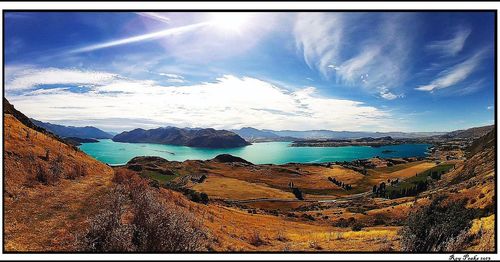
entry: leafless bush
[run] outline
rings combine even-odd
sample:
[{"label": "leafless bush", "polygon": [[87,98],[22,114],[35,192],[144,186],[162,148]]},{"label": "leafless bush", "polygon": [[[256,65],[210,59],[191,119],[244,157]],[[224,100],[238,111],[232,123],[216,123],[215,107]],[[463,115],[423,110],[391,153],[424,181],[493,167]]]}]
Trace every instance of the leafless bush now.
[{"label": "leafless bush", "polygon": [[279,241],[286,242],[284,241],[289,241],[289,240],[284,234],[282,230],[279,230],[277,233],[277,237],[275,238]]},{"label": "leafless bush", "polygon": [[452,250],[455,251],[464,251],[466,242],[464,238],[466,237],[463,232],[469,230],[472,224],[472,220],[474,216],[474,212],[466,207],[466,200],[450,203],[444,203],[444,196],[439,196],[434,198],[431,204],[420,208],[411,213],[405,223],[405,224],[400,232],[403,251],[418,252],[433,252],[452,251],[450,249],[460,248],[460,250]]},{"label": "leafless bush", "polygon": [[33,185],[37,183],[41,183],[47,185],[52,185],[56,184],[59,180],[59,176],[56,174],[54,174],[50,168],[48,169],[40,165],[36,165],[35,172],[34,176],[27,178],[31,181],[29,183]]},{"label": "leafless bush", "polygon": [[192,214],[170,203],[166,203],[156,196],[152,190],[146,190],[142,194],[134,196],[133,203],[134,201],[135,213],[134,219],[136,242],[138,251],[158,252],[167,251],[172,252],[201,251],[204,247],[206,237],[206,233],[202,230],[199,222],[197,222]]},{"label": "leafless bush", "polygon": [[75,165],[73,171],[73,172],[68,173],[66,176],[67,179],[75,179],[79,177],[83,177],[88,175],[88,172],[86,167],[82,165],[76,164]]},{"label": "leafless bush", "polygon": [[383,238],[380,249],[379,250],[379,251],[384,252],[388,252],[393,251],[393,248],[392,243],[389,239],[388,240],[386,236],[385,238]]},{"label": "leafless bush", "polygon": [[458,252],[466,250],[467,247],[471,238],[467,229],[464,229],[455,237],[449,239],[442,244],[437,250],[441,250],[445,252]]},{"label": "leafless bush", "polygon": [[317,250],[321,250],[322,248],[319,243],[318,241],[314,240],[310,241],[309,242],[309,247],[314,249]]},{"label": "leafless bush", "polygon": [[51,161],[49,170],[50,172],[51,179],[53,182],[48,184],[55,184],[62,176],[64,172],[63,160],[63,156],[62,155],[58,155],[56,158]]},{"label": "leafless bush", "polygon": [[[90,228],[82,239],[82,250],[89,251],[98,251],[102,252],[117,251],[162,252],[176,252],[203,251],[206,247],[207,234],[193,215],[186,210],[172,203],[168,202],[155,190],[148,187],[146,182],[136,176],[131,178],[127,183],[126,179],[113,191],[111,199],[104,212],[90,219]],[[128,222],[123,218],[125,207],[134,215]]]},{"label": "leafless bush", "polygon": [[117,169],[115,172],[114,176],[112,181],[118,184],[121,184],[126,183],[132,179],[135,175],[135,173],[134,172],[127,169]]},{"label": "leafless bush", "polygon": [[117,187],[107,194],[105,198],[107,202],[103,211],[90,219],[89,226],[82,239],[80,239],[80,248],[86,251],[97,252],[122,251],[133,251],[134,248],[132,244],[133,232],[133,225],[124,224],[121,219],[124,211],[124,206],[126,199],[126,195],[123,187]]},{"label": "leafless bush", "polygon": [[249,243],[252,245],[257,247],[265,244],[265,242],[261,237],[259,232],[258,231],[254,231],[250,236],[249,239]]}]

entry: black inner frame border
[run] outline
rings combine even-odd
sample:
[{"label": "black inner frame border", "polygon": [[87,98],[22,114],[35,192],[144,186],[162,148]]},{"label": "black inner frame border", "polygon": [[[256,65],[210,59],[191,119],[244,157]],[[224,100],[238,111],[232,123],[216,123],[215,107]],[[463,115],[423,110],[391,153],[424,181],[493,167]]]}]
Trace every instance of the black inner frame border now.
[{"label": "black inner frame border", "polygon": [[[183,8],[177,9],[171,9],[2,9],[2,78],[5,79],[5,13],[30,12],[38,12],[42,13],[49,12],[74,12],[119,13],[143,11],[158,12],[191,12],[195,13],[208,12],[257,12],[262,13],[277,12],[281,13],[308,12],[314,13],[319,12],[385,13],[409,13],[426,12],[430,13],[449,12],[459,13],[484,12],[494,12],[494,62],[494,105],[495,109],[494,116],[494,126],[495,138],[498,139],[497,115],[498,111],[497,91],[498,87],[498,69],[497,65],[498,55],[497,51],[498,39],[498,9],[187,9]],[[5,251],[5,217],[4,194],[2,194],[2,253],[5,254],[450,254],[494,254],[498,253],[498,213],[495,213],[495,250],[490,252],[472,251],[450,252],[413,252],[395,251],[391,252],[371,251],[295,251],[291,252],[277,251],[237,251],[231,252],[227,251],[187,252],[99,252],[43,251]],[[495,164],[494,171],[495,183],[494,192],[497,197],[496,201],[495,212],[498,208],[497,173],[498,153],[495,149]],[[5,169],[2,168],[2,185],[5,189]],[[2,93],[5,98],[5,80],[2,83]],[[11,0],[8,2],[31,2],[28,0]],[[5,150],[2,150],[2,165],[4,164],[5,158]],[[86,1],[72,1],[75,2],[97,2],[100,0],[88,0]],[[2,146],[4,149],[5,143],[5,138],[2,133]],[[422,1],[412,0],[409,2],[434,2],[426,0]],[[348,2],[363,2],[363,0],[352,0]],[[329,1],[314,0],[313,2],[327,2]],[[2,127],[4,124],[4,116],[2,113]],[[217,2],[230,2],[227,0],[220,0]],[[133,0],[125,0],[125,2],[133,2]],[[243,1],[246,2],[260,2],[258,1]],[[271,1],[275,3],[283,1]],[[169,1],[158,1],[161,2],[171,2]],[[291,1],[294,2],[304,2],[302,1]],[[492,0],[482,1],[486,1],[496,2]]]}]

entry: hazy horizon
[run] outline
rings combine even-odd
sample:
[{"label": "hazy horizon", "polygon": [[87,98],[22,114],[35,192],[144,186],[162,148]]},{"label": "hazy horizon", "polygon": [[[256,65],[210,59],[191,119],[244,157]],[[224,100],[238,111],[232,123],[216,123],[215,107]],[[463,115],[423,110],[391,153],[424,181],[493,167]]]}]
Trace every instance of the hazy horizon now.
[{"label": "hazy horizon", "polygon": [[[276,129],[264,128],[260,129],[249,126],[244,126],[240,128],[223,128],[218,130],[238,130],[244,128],[252,128],[257,129],[263,131],[275,131],[279,132],[284,131],[298,132],[317,131],[322,131],[345,132],[356,132],[379,133],[393,133],[397,132],[406,133],[445,133],[460,130],[464,130],[472,128],[487,126],[492,125],[496,125],[494,123],[485,125],[466,127],[462,129],[458,129],[438,131],[401,131],[397,130],[389,131],[367,130],[368,131],[352,130],[341,130],[319,129],[308,129],[300,130],[280,129]],[[63,122],[53,121],[55,122],[43,121],[38,119],[34,119],[40,121],[47,123],[66,126],[79,127],[85,127],[89,126],[98,128],[106,132],[111,133],[119,133],[133,130],[139,128],[146,129],[167,128],[171,127],[180,128],[200,129],[205,128],[214,128],[212,127],[196,127],[198,126],[191,127],[171,125],[156,126],[152,126],[148,128],[144,128],[140,127],[128,129],[118,129],[112,130],[104,128],[94,125],[84,125],[80,126],[71,124],[66,124]]]}]

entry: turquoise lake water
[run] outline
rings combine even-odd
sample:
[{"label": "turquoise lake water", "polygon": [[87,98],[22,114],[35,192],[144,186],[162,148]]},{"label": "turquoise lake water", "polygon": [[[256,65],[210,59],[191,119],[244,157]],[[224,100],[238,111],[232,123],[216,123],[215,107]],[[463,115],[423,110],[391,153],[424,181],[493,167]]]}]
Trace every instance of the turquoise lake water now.
[{"label": "turquoise lake water", "polygon": [[[349,161],[357,159],[363,159],[377,156],[389,158],[390,157],[414,157],[425,156],[426,150],[431,145],[425,144],[406,144],[377,147],[359,146],[333,147],[290,147],[291,142],[275,142],[255,143],[249,146],[229,149],[217,149],[197,148],[181,146],[165,145],[142,143],[125,143],[115,142],[109,139],[103,139],[96,143],[85,143],[80,146],[81,150],[99,160],[106,163],[114,165],[119,164],[124,164],[134,157],[139,156],[159,156],[171,161],[198,160],[204,160],[211,159],[220,154],[229,154],[240,157],[255,164],[282,164],[291,162],[306,163],[317,163],[335,161]],[[385,153],[381,152],[385,150],[390,150],[395,152]]]}]

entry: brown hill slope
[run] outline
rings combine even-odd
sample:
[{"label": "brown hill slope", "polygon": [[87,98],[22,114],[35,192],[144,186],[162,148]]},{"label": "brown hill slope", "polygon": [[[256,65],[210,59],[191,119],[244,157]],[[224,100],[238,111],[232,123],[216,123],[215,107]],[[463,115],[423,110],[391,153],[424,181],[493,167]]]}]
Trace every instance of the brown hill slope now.
[{"label": "brown hill slope", "polygon": [[465,130],[458,130],[450,132],[444,135],[442,135],[442,137],[449,138],[463,138],[461,139],[468,138],[472,138],[474,139],[479,138],[485,135],[494,129],[494,125],[490,125],[488,126],[476,127],[467,129]]},{"label": "brown hill slope", "polygon": [[113,170],[106,165],[94,159],[42,129],[34,129],[28,118],[18,111],[4,100],[4,205],[5,209],[4,218],[4,247],[6,251],[35,251],[58,250],[74,250],[75,236],[84,226],[87,217],[96,212],[99,205],[99,197],[111,184]]}]

